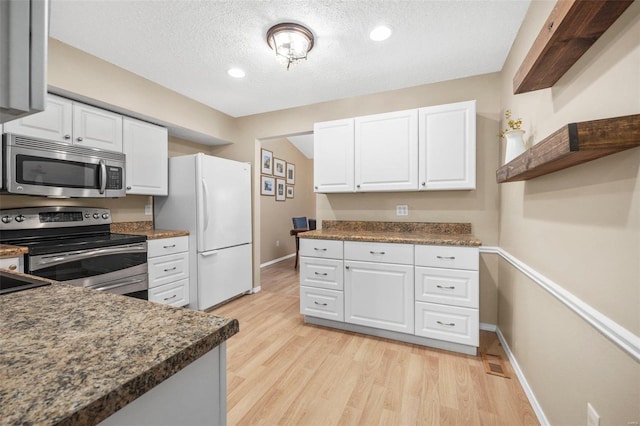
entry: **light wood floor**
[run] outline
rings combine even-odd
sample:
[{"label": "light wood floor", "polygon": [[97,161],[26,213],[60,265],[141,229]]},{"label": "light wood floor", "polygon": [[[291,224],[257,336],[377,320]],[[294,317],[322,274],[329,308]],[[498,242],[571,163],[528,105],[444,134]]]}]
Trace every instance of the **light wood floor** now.
[{"label": "light wood floor", "polygon": [[505,362],[511,380],[486,374],[480,358],[305,324],[299,312],[298,277],[291,259],[262,269],[261,292],[239,298],[214,310],[217,315],[238,318],[241,331],[227,342],[228,425],[274,425],[278,424],[305,425],[533,425],[538,422],[494,333],[481,331],[480,351],[500,355]]}]

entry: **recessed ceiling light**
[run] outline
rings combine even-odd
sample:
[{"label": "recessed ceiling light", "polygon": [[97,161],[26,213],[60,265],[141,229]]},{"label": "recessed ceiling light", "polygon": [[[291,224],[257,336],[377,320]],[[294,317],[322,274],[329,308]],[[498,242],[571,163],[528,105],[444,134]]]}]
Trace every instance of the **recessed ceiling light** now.
[{"label": "recessed ceiling light", "polygon": [[371,40],[376,41],[381,41],[385,40],[390,37],[391,33],[391,29],[385,26],[382,26],[382,25],[375,28],[370,32],[370,36]]},{"label": "recessed ceiling light", "polygon": [[242,69],[238,68],[232,68],[228,70],[228,74],[232,77],[237,78],[244,78],[246,74],[245,73]]}]

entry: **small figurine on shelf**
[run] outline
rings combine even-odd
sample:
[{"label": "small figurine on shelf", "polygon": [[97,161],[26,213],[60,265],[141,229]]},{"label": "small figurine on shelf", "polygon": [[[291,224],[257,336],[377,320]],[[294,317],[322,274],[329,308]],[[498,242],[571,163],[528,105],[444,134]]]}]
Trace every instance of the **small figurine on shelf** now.
[{"label": "small figurine on shelf", "polygon": [[499,137],[506,140],[505,164],[522,154],[526,150],[523,137],[525,131],[521,129],[522,121],[521,117],[516,120],[512,119],[512,115],[509,109],[505,113],[508,128],[507,128],[500,132]]}]

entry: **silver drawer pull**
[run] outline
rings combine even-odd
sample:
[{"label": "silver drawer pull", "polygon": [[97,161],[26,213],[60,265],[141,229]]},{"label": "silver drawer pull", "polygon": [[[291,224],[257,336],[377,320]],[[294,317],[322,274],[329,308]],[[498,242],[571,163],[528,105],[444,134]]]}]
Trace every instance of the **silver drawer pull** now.
[{"label": "silver drawer pull", "polygon": [[372,251],[370,251],[370,254],[375,255],[383,255],[386,253],[383,251],[378,252]]},{"label": "silver drawer pull", "polygon": [[435,256],[439,259],[444,260],[455,260],[455,256]]},{"label": "silver drawer pull", "polygon": [[451,290],[455,289],[455,286],[446,286],[436,285],[437,288],[442,289],[447,289]]},{"label": "silver drawer pull", "polygon": [[172,271],[177,269],[177,267],[173,267],[173,268],[164,269],[164,272],[167,272]]},{"label": "silver drawer pull", "polygon": [[326,276],[329,274],[325,273],[315,272],[315,275],[320,276]]},{"label": "silver drawer pull", "polygon": [[177,297],[177,294],[174,294],[173,296],[165,298],[162,300],[167,301],[173,299]]},{"label": "silver drawer pull", "polygon": [[455,323],[444,323],[440,321],[437,321],[438,324],[444,326],[452,327],[456,325]]},{"label": "silver drawer pull", "polygon": [[328,250],[325,248],[314,248],[315,251],[320,251],[325,252]]},{"label": "silver drawer pull", "polygon": [[163,246],[164,249],[173,248],[177,246],[174,244],[171,245]]},{"label": "silver drawer pull", "polygon": [[316,301],[314,301],[314,304],[321,306],[327,306],[327,303],[320,303]]}]

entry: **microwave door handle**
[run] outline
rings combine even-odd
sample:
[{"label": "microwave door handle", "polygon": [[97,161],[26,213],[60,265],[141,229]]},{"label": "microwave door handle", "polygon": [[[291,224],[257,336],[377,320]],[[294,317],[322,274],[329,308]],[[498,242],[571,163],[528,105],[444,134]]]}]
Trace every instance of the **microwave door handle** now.
[{"label": "microwave door handle", "polygon": [[99,165],[100,163],[100,189],[99,194],[104,194],[106,189],[107,179],[106,165],[105,160],[100,160]]}]

